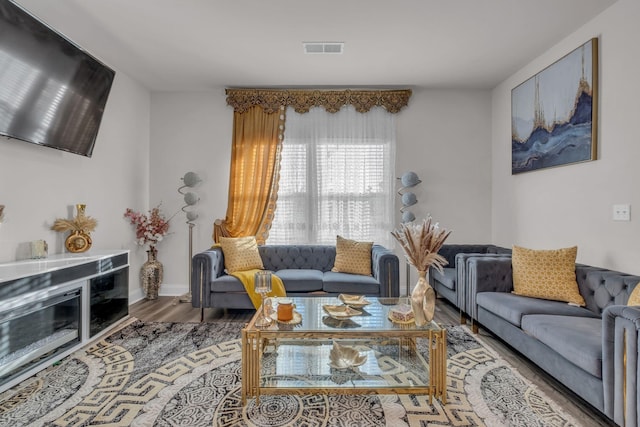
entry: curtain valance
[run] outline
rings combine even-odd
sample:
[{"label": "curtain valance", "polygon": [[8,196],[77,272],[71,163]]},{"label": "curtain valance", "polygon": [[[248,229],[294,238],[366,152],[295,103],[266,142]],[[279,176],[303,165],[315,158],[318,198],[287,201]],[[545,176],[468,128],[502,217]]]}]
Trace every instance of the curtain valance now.
[{"label": "curtain valance", "polygon": [[375,106],[381,106],[391,113],[396,113],[406,106],[412,93],[411,90],[290,90],[255,89],[226,89],[227,104],[233,107],[235,112],[243,113],[253,106],[260,106],[267,113],[274,113],[280,110],[280,106],[291,106],[299,113],[306,113],[313,107],[320,106],[330,113],[338,112],[344,105],[353,105],[357,111],[363,113],[368,111]]}]

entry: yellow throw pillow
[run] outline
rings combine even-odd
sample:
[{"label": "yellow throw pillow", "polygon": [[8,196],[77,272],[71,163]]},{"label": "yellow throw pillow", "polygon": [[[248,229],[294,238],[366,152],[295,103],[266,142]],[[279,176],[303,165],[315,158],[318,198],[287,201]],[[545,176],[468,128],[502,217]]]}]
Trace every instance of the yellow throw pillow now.
[{"label": "yellow throw pillow", "polygon": [[344,273],[357,274],[371,276],[371,255],[373,242],[359,242],[354,240],[346,239],[337,235],[336,250],[336,256],[334,266],[331,271]]},{"label": "yellow throw pillow", "polygon": [[223,252],[225,268],[229,274],[239,271],[244,271],[252,269],[265,269],[258,250],[257,242],[253,235],[248,237],[244,237],[230,238],[220,237],[219,242]]},{"label": "yellow throw pillow", "polygon": [[630,295],[627,304],[629,306],[640,306],[640,283],[638,283],[633,290]]},{"label": "yellow throw pillow", "polygon": [[514,293],[518,295],[551,300],[562,301],[584,306],[585,302],[579,291],[575,273],[575,263],[577,252],[577,247],[552,250],[535,250],[513,246],[512,259]]}]

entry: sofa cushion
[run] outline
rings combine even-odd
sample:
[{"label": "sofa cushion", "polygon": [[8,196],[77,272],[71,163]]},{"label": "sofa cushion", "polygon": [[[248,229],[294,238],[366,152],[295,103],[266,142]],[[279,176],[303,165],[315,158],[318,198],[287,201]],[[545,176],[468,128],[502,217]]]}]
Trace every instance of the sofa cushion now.
[{"label": "sofa cushion", "polygon": [[434,268],[429,271],[432,276],[434,281],[438,281],[444,286],[449,289],[454,290],[456,289],[456,281],[457,273],[455,268],[443,268],[443,271],[441,272]]},{"label": "sofa cushion", "polygon": [[359,242],[354,240],[346,239],[338,235],[336,246],[336,254],[334,266],[331,271],[336,272],[347,273],[371,276],[371,253],[374,242]]},{"label": "sofa cushion", "polygon": [[244,285],[236,277],[229,275],[225,274],[211,281],[211,292],[240,292],[244,293],[245,291]]},{"label": "sofa cushion", "polygon": [[575,263],[577,252],[577,247],[552,250],[535,250],[514,246],[512,256],[513,278],[514,293],[519,295],[573,303],[582,306],[586,305],[584,299],[579,293],[575,270]]},{"label": "sofa cushion", "polygon": [[377,280],[370,276],[333,272],[325,272],[323,280],[324,281],[323,290],[330,293],[345,293],[367,295],[380,295],[380,286]]},{"label": "sofa cushion", "polygon": [[552,301],[520,296],[511,293],[501,292],[479,292],[476,297],[477,305],[509,322],[517,327],[521,327],[522,316],[536,314],[546,314],[568,316],[576,316],[592,318],[599,318],[596,314],[585,308],[580,307],[557,301]]},{"label": "sofa cushion", "polygon": [[274,272],[276,275],[281,278],[284,283],[285,288],[287,292],[310,292],[323,290],[323,272],[318,270],[302,269],[285,269]]},{"label": "sofa cushion", "polygon": [[574,364],[598,378],[602,378],[602,322],[600,318],[548,315],[525,315],[522,320],[522,327],[523,331],[542,342]]},{"label": "sofa cushion", "polygon": [[264,269],[263,263],[259,253],[257,243],[253,235],[248,237],[228,238],[220,237],[219,242],[223,252],[225,268],[229,274],[239,271],[244,271],[254,269]]}]

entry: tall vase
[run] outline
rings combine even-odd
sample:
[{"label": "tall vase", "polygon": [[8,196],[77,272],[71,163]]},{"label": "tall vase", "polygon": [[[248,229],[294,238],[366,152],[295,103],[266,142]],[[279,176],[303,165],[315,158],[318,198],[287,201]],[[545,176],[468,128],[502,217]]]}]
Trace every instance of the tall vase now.
[{"label": "tall vase", "polygon": [[147,252],[148,260],[142,265],[140,275],[143,289],[146,295],[146,298],[150,300],[154,300],[158,298],[158,291],[163,279],[163,264],[156,259],[157,255],[157,251],[155,247],[151,247]]},{"label": "tall vase", "polygon": [[429,284],[427,277],[428,271],[418,271],[419,279],[411,294],[411,305],[415,319],[416,326],[422,326],[428,323],[433,319],[435,310],[435,293],[433,289]]}]

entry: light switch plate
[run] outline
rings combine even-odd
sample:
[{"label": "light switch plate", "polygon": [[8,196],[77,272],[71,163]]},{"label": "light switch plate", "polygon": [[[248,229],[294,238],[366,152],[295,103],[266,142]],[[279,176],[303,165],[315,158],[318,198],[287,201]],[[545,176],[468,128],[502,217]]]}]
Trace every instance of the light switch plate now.
[{"label": "light switch plate", "polygon": [[617,205],[613,205],[613,220],[616,221],[630,221],[630,205],[628,204],[615,204]]}]

